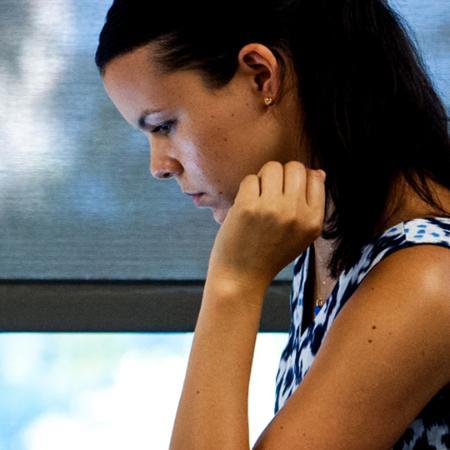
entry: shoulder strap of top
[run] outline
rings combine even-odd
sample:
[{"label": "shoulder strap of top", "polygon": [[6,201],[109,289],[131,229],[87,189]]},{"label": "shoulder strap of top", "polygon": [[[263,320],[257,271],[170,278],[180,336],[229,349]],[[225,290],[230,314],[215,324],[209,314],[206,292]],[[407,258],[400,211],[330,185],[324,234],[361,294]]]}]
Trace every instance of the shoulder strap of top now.
[{"label": "shoulder strap of top", "polygon": [[433,244],[445,247],[450,248],[450,217],[438,217],[434,216],[425,218],[417,218],[401,222],[388,229],[380,235],[371,243],[365,246],[362,251],[362,255],[358,264],[359,266],[357,272],[364,278],[369,271],[384,258],[395,251],[415,245],[426,244]]}]

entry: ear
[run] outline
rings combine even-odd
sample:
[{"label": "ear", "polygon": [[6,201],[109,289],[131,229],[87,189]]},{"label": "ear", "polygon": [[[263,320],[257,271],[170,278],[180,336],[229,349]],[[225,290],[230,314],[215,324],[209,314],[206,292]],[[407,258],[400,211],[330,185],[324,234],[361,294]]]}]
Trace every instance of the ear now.
[{"label": "ear", "polygon": [[274,54],[269,48],[264,45],[257,43],[253,43],[243,46],[238,55],[239,67],[244,75],[249,75],[252,83],[257,91],[261,91],[263,97],[272,97],[276,102],[281,86],[281,67]]}]

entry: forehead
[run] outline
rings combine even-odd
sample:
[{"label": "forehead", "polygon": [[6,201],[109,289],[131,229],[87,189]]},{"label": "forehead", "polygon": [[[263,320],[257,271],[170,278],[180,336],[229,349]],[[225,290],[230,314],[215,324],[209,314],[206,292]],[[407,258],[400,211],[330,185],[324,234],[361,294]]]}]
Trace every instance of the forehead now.
[{"label": "forehead", "polygon": [[135,127],[137,118],[142,111],[150,109],[154,110],[165,109],[183,100],[187,94],[198,88],[197,81],[191,72],[181,71],[170,74],[161,74],[151,63],[151,54],[148,47],[142,47],[115,58],[108,63],[103,78],[103,83],[106,91],[113,102],[125,118]]}]

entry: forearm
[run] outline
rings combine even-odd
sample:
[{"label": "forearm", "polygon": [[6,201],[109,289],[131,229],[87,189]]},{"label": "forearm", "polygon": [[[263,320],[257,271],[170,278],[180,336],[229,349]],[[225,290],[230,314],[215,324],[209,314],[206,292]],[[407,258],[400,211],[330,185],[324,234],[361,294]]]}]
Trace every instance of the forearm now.
[{"label": "forearm", "polygon": [[184,384],[176,416],[169,450],[249,450],[248,400],[249,383],[256,339],[258,332],[265,288],[251,286],[244,288],[207,280],[203,294],[202,302],[196,326]]}]

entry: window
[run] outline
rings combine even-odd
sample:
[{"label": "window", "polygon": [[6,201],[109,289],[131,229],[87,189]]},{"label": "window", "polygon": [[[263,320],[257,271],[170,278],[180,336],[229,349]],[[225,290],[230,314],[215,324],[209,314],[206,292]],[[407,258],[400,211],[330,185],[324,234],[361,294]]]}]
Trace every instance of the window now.
[{"label": "window", "polygon": [[[102,333],[45,333],[24,334],[4,333],[0,338],[0,391],[2,399],[0,410],[0,449],[21,450],[96,450],[100,449],[121,450],[167,449],[186,370],[193,333],[116,333],[112,334]],[[260,333],[257,338],[249,395],[250,440],[254,442],[273,416],[274,388],[278,356],[285,344],[285,333]]]},{"label": "window", "polygon": [[[37,0],[30,2],[3,0],[0,7],[0,153],[0,384],[0,450],[29,450],[121,448],[166,448],[184,376],[209,255],[218,227],[208,210],[196,210],[172,180],[162,184],[149,175],[147,140],[124,121],[105,93],[94,62],[97,39],[112,0]],[[292,264],[279,273],[267,293],[255,356],[250,391],[251,441],[255,440],[272,416],[276,369],[289,330],[289,298]],[[450,13],[444,1],[399,0],[391,2],[412,26],[436,86],[449,107],[450,103],[450,42],[446,37]],[[153,443],[156,432],[161,443]]]}]

